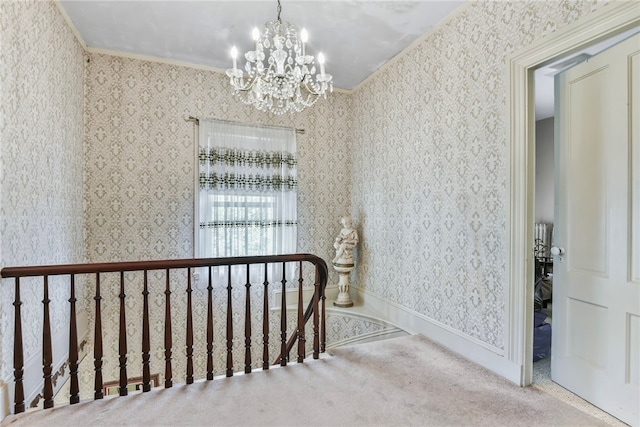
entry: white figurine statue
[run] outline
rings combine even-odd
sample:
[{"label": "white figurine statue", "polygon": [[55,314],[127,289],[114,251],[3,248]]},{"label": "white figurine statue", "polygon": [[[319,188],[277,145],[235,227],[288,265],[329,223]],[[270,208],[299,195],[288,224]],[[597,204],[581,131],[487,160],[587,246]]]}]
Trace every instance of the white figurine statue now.
[{"label": "white figurine statue", "polygon": [[349,294],[350,280],[349,276],[354,267],[353,248],[358,244],[358,236],[356,231],[352,226],[351,218],[347,217],[342,217],[340,221],[343,227],[334,242],[334,247],[336,251],[336,255],[332,261],[335,270],[339,273],[338,296],[333,304],[339,307],[349,307],[354,306]]},{"label": "white figurine statue", "polygon": [[340,221],[343,227],[338,235],[335,239],[334,245],[333,245],[336,250],[336,254],[333,260],[333,265],[337,264],[343,266],[354,265],[353,254],[353,248],[358,244],[358,238],[357,231],[352,227],[352,223],[350,217],[342,217]]}]

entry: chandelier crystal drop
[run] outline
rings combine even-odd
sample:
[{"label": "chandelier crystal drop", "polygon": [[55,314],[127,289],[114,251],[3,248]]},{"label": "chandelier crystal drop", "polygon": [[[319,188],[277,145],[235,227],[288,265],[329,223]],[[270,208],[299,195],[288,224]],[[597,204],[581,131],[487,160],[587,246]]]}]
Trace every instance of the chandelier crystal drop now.
[{"label": "chandelier crystal drop", "polygon": [[333,92],[332,76],[325,73],[325,59],[322,53],[318,53],[317,60],[321,71],[316,74],[315,57],[306,53],[308,34],[304,28],[299,33],[296,27],[287,22],[282,22],[280,18],[281,9],[280,0],[278,0],[278,11],[277,20],[265,23],[262,33],[255,27],[252,34],[256,50],[247,51],[244,56],[246,60],[244,70],[237,67],[238,50],[234,45],[231,50],[233,68],[226,70],[235,96],[246,104],[253,105],[259,110],[281,115],[288,112],[299,112],[315,103],[321,96],[326,98],[326,91]]}]

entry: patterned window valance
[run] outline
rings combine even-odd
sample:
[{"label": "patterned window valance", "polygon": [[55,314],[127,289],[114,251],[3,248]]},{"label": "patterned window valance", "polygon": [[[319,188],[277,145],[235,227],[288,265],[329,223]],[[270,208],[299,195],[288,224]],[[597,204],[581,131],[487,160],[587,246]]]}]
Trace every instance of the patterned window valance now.
[{"label": "patterned window valance", "polygon": [[205,148],[200,148],[199,160],[201,165],[208,164],[212,166],[218,164],[232,166],[239,166],[262,169],[279,169],[283,167],[293,168],[297,165],[297,160],[294,153],[247,150],[219,147],[210,147],[209,149]]},{"label": "patterned window valance", "polygon": [[237,175],[233,173],[226,173],[222,176],[215,172],[207,174],[200,173],[199,183],[201,189],[216,190],[243,190],[252,192],[259,191],[291,191],[296,189],[297,185],[297,180],[292,176],[288,176],[284,177],[276,174],[272,175],[244,175],[246,174]]}]

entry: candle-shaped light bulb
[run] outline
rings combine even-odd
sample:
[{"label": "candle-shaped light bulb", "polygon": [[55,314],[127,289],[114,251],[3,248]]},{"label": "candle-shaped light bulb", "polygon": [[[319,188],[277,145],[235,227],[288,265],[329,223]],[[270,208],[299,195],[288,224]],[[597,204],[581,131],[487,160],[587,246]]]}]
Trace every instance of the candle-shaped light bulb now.
[{"label": "candle-shaped light bulb", "polygon": [[233,64],[233,66],[234,72],[237,68],[237,62],[236,62],[238,54],[237,48],[234,45],[231,49],[230,53],[232,58]]},{"label": "candle-shaped light bulb", "polygon": [[256,44],[256,47],[255,49],[257,52],[258,48],[258,44],[260,33],[257,27],[254,27],[252,34],[252,37]]},{"label": "candle-shaped light bulb", "polygon": [[301,31],[300,36],[302,44],[302,55],[304,56],[306,53],[305,49],[305,45],[308,40],[308,34],[306,30],[306,29],[303,28]]},{"label": "candle-shaped light bulb", "polygon": [[325,59],[324,55],[320,52],[319,54],[318,52],[318,62],[320,65],[321,76],[324,76],[325,74],[325,66],[324,68]]}]

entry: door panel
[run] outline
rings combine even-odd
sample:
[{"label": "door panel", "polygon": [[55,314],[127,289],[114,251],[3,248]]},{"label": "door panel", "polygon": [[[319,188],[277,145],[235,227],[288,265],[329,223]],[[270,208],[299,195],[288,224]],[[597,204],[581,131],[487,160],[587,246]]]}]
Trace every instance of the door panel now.
[{"label": "door panel", "polygon": [[[572,270],[598,273],[603,276],[607,275],[606,256],[608,239],[607,234],[607,165],[599,161],[605,154],[605,147],[600,142],[606,137],[603,123],[596,119],[587,126],[579,121],[571,121],[571,137],[580,144],[570,150],[567,163],[569,178],[567,191],[571,192],[571,204],[567,206],[568,214],[572,220],[567,224],[569,245],[572,249],[572,256],[567,260],[571,263],[568,268]],[[573,117],[602,117],[608,121],[608,111],[603,111],[606,94],[602,93],[601,88],[605,88],[610,77],[610,67],[595,70],[570,82],[570,109]]]},{"label": "door panel", "polygon": [[574,357],[579,358],[588,363],[592,364],[594,369],[606,370],[608,360],[607,349],[599,344],[607,339],[607,328],[608,308],[587,302],[569,298],[567,302],[567,317],[573,319],[568,325],[568,336],[570,341],[568,344],[569,357]]},{"label": "door panel", "polygon": [[640,35],[636,35],[584,62],[556,76],[556,181],[555,244],[565,251],[554,258],[552,379],[561,385],[631,425],[640,425],[640,281],[640,230],[640,167],[639,163],[640,67]]}]

